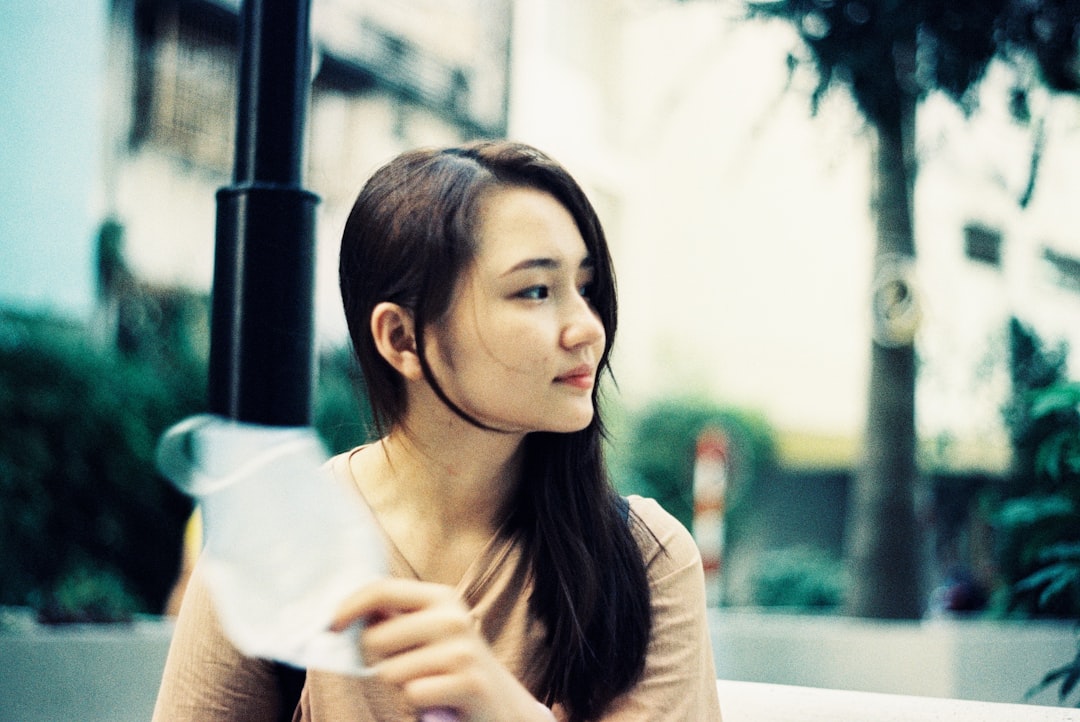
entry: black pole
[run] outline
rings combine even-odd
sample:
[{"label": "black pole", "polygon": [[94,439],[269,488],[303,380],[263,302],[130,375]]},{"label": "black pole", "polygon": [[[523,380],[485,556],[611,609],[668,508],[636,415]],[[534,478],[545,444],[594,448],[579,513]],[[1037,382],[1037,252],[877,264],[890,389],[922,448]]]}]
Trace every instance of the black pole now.
[{"label": "black pole", "polygon": [[301,187],[304,155],[304,136],[310,84],[310,0],[244,0],[241,11],[241,41],[235,159],[233,185],[218,190],[209,374],[209,410],[242,421],[279,426],[310,425],[314,361],[314,221],[317,196]]}]

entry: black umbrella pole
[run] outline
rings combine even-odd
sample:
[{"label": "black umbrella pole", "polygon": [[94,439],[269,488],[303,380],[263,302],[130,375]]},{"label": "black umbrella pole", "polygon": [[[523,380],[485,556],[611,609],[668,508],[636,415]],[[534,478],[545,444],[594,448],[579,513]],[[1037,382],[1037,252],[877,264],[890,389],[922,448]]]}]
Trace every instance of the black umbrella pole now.
[{"label": "black umbrella pole", "polygon": [[279,426],[301,426],[310,424],[314,363],[313,341],[314,251],[313,245],[315,195],[296,189],[251,186],[218,191],[217,233],[219,241],[216,255],[212,315],[209,393],[211,411],[242,421]]},{"label": "black umbrella pole", "polygon": [[247,422],[278,426],[310,425],[314,371],[314,253],[316,196],[301,187],[305,123],[310,83],[309,0],[245,0],[242,10],[241,43],[234,184],[218,191],[209,376],[209,405],[212,412]]}]

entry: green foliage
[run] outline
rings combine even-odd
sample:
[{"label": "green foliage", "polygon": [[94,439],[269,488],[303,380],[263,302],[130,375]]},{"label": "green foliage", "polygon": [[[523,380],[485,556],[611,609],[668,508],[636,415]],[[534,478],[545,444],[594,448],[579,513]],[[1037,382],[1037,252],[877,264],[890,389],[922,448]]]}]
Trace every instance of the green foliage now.
[{"label": "green foliage", "polygon": [[[1060,703],[1066,703],[1073,692],[1078,690],[1077,684],[1080,680],[1080,637],[1078,637],[1077,646],[1077,653],[1073,660],[1048,672],[1039,683],[1029,693],[1030,697],[1043,689],[1053,686],[1056,682],[1059,686],[1058,698]],[[1080,708],[1080,694],[1074,705]]]},{"label": "green foliage", "polygon": [[86,567],[81,567],[72,573],[62,578],[34,604],[38,611],[38,621],[48,624],[93,623],[119,623],[131,621],[138,609],[138,603],[128,590],[126,582],[114,572],[107,570],[92,570]]},{"label": "green foliage", "polygon": [[[1043,440],[1055,431],[1057,424],[1053,413],[1036,413],[1035,403],[1043,392],[1064,380],[1064,371],[1067,358],[1067,349],[1063,344],[1049,349],[1035,333],[1014,318],[1009,321],[1009,342],[1010,378],[1012,393],[1003,410],[1003,417],[1009,433],[1014,455],[1016,493],[1021,493],[1033,483],[1041,483],[1036,470],[1036,458]],[[1047,403],[1056,398],[1056,394],[1047,397]]]},{"label": "green foliage", "polygon": [[[1038,447],[1035,458],[1035,476],[1054,491],[1050,495],[1019,498],[1006,503],[1001,514],[1014,524],[1007,533],[1019,558],[1018,567],[1027,574],[1011,585],[1011,605],[1080,621],[1080,412],[1080,384],[1059,384],[1038,395],[1032,407],[1036,417],[1054,415],[1062,422],[1060,427],[1049,433]],[[1080,682],[1080,639],[1077,653],[1072,661],[1047,673],[1035,690],[1059,684],[1059,701],[1065,703]],[[1024,513],[1017,514],[1015,507],[1029,501]],[[1080,707],[1080,697],[1075,704]]]},{"label": "green foliage", "polygon": [[768,551],[760,556],[751,575],[751,597],[754,604],[765,607],[780,607],[792,610],[804,610],[823,611],[837,609],[843,604],[848,582],[843,562],[821,549],[807,546],[799,546],[792,548]]},{"label": "green foliage", "polygon": [[996,514],[999,537],[999,567],[1005,584],[1003,604],[1007,610],[1027,615],[1046,615],[1080,620],[1080,567],[1074,550],[1080,542],[1080,384],[1063,380],[1066,348],[1046,349],[1037,336],[1014,319],[1010,324],[1013,394],[1004,411],[1014,449],[1014,473]]},{"label": "green foliage", "polygon": [[1080,543],[1068,542],[1053,545],[1043,549],[1035,561],[1043,566],[1039,570],[1019,581],[1015,586],[1016,591],[1023,593],[1029,592],[1038,593],[1036,604],[1038,608],[1050,608],[1056,598],[1070,596],[1066,603],[1075,609],[1080,601]]},{"label": "green foliage", "polygon": [[363,378],[350,348],[345,346],[326,350],[320,355],[315,399],[314,424],[331,454],[340,453],[370,440],[373,433],[373,417],[367,401]]},{"label": "green foliage", "polygon": [[[778,18],[791,23],[809,51],[820,81],[813,95],[814,106],[834,83],[846,87],[868,120],[876,125],[894,114],[901,95],[917,101],[936,89],[943,92],[969,113],[976,105],[971,91],[982,79],[991,60],[999,57],[1018,69],[1035,68],[1029,77],[1022,77],[1013,96],[1011,109],[1018,120],[1028,112],[1027,95],[1036,84],[1057,92],[1080,91],[1080,74],[1076,73],[1078,48],[1075,38],[1075,19],[1080,11],[1078,0],[1038,4],[1021,0],[956,0],[950,3],[852,0],[752,0],[746,4],[749,18]],[[799,62],[791,57],[788,63],[793,67]]]},{"label": "green foliage", "polygon": [[[92,338],[92,328],[48,317],[0,312],[0,455],[0,605],[33,606],[45,622],[107,621],[160,611],[175,581],[191,502],[157,474],[153,453],[162,431],[184,417],[205,410],[207,305],[205,298],[179,291],[166,291],[151,300],[157,313],[134,315],[154,323],[119,322],[116,345]],[[365,441],[371,419],[351,353],[342,347],[320,355],[314,424],[333,453]]]},{"label": "green foliage", "polygon": [[196,410],[202,378],[183,372],[185,364],[170,365],[168,373],[144,359],[128,357],[94,343],[83,328],[47,318],[5,314],[0,317],[0,469],[0,589],[0,604],[26,605],[54,599],[63,585],[90,575],[125,580],[137,611],[158,612],[176,576],[180,537],[191,504],[156,474],[153,458],[157,438],[169,424]]},{"label": "green foliage", "polygon": [[[1080,383],[1063,380],[1067,348],[1045,349],[1035,334],[1013,320],[1011,324],[1012,346],[1013,397],[1004,411],[1015,449],[1015,471],[1007,496],[1001,503],[996,517],[1000,534],[999,566],[1005,582],[1004,608],[1029,616],[1045,615],[1080,621]],[[1074,660],[1047,673],[1032,692],[1058,683],[1060,701],[1065,702],[1075,689],[1080,678],[1080,646]]]},{"label": "green foliage", "polygon": [[[914,98],[918,93],[918,87],[914,82],[914,43],[920,3],[880,2],[874,3],[845,1],[824,3],[813,0],[781,0],[768,2],[749,2],[747,6],[750,18],[779,18],[791,23],[810,52],[819,80],[811,100],[815,109],[824,94],[836,82],[848,89],[865,117],[876,124],[899,113],[897,107],[905,95]],[[904,63],[904,55],[910,56],[909,67],[896,67]],[[793,69],[799,62],[789,57],[789,64]]]},{"label": "green foliage", "polygon": [[737,534],[747,492],[776,462],[775,444],[771,429],[761,417],[747,412],[725,408],[697,399],[670,399],[654,403],[631,417],[628,443],[616,447],[613,465],[617,482],[622,493],[635,493],[654,498],[688,528],[693,529],[693,471],[698,436],[705,429],[718,428],[727,436],[729,444],[726,521],[729,534]]}]

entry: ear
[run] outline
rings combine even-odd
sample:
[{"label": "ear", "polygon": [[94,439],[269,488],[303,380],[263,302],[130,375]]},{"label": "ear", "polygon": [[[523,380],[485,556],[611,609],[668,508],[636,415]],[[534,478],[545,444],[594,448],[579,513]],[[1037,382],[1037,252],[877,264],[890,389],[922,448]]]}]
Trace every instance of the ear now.
[{"label": "ear", "polygon": [[377,349],[382,357],[407,380],[420,380],[423,375],[417,348],[413,316],[411,312],[398,304],[387,302],[381,302],[374,308],[371,318],[371,332]]}]

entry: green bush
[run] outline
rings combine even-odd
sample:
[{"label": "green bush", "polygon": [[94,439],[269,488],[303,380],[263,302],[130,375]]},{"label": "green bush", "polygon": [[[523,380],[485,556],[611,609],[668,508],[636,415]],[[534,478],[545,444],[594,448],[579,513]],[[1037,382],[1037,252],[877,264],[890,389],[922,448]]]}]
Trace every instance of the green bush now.
[{"label": "green bush", "polygon": [[843,562],[820,549],[806,546],[768,551],[761,554],[751,575],[751,596],[754,604],[765,607],[780,607],[795,610],[809,610],[824,611],[839,608],[843,603],[847,587],[847,579]]},{"label": "green bush", "polygon": [[691,531],[693,522],[693,476],[697,438],[704,429],[717,428],[726,435],[729,443],[728,480],[725,519],[728,536],[738,534],[749,491],[776,463],[775,443],[771,428],[761,417],[749,412],[727,408],[697,399],[674,398],[655,402],[636,414],[628,414],[626,438],[614,444],[611,456],[616,483],[623,493],[634,493],[654,498]]},{"label": "green bush", "polygon": [[90,623],[113,623],[130,621],[138,610],[138,603],[129,591],[127,583],[114,572],[81,567],[71,574],[61,579],[41,596],[34,604],[38,611],[38,620],[47,624]]},{"label": "green bush", "polygon": [[998,562],[1004,585],[998,590],[996,606],[1008,613],[1017,613],[1027,616],[1050,616],[1080,620],[1080,567],[1075,550],[1080,546],[1080,384],[1063,380],[1065,349],[1048,352],[1032,332],[1013,322],[1013,396],[1005,411],[1015,450],[1014,471],[1005,495],[998,503],[995,518],[999,536]]},{"label": "green bush", "polygon": [[363,379],[354,356],[348,346],[327,349],[320,354],[315,399],[314,424],[331,454],[343,452],[367,441],[373,440],[374,433],[372,415],[367,401]]},{"label": "green bush", "polygon": [[[0,485],[0,605],[31,606],[48,622],[129,619],[133,613],[160,613],[176,579],[191,502],[157,474],[153,455],[161,433],[178,420],[206,409],[205,298],[173,290],[158,300],[170,304],[156,324],[127,325],[122,344],[96,340],[87,326],[54,318],[0,311]],[[313,422],[332,452],[342,451],[368,439],[370,415],[351,353],[342,347],[320,354]]]},{"label": "green bush", "polygon": [[[998,504],[996,518],[1000,544],[998,560],[1004,583],[996,595],[999,611],[1026,616],[1047,616],[1080,621],[1080,384],[1064,380],[1066,347],[1047,351],[1035,334],[1014,320],[1011,325],[1012,341],[1013,396],[1004,412],[1014,446],[1014,473],[1004,497]],[[1046,674],[1032,692],[1058,684],[1060,701],[1064,703],[1076,690],[1080,679],[1080,639],[1076,657]]]},{"label": "green bush", "polygon": [[0,465],[0,585],[0,605],[41,605],[57,599],[62,586],[74,579],[101,578],[123,580],[137,612],[158,612],[174,582],[179,560],[179,543],[191,504],[156,473],[153,456],[157,438],[168,425],[199,408],[203,385],[195,366],[178,362],[165,369],[160,363],[125,356],[92,341],[85,328],[53,319],[6,313],[0,316]]},{"label": "green bush", "polygon": [[[1003,505],[1001,517],[1017,568],[1027,574],[1010,586],[1011,606],[1080,621],[1080,383],[1059,383],[1038,393],[1032,405],[1032,416],[1037,422],[1054,417],[1053,430],[1045,435],[1036,449],[1035,462],[1039,493],[1010,500]],[[1036,689],[1059,684],[1059,701],[1065,703],[1080,682],[1080,642],[1073,660],[1047,673]]]}]

